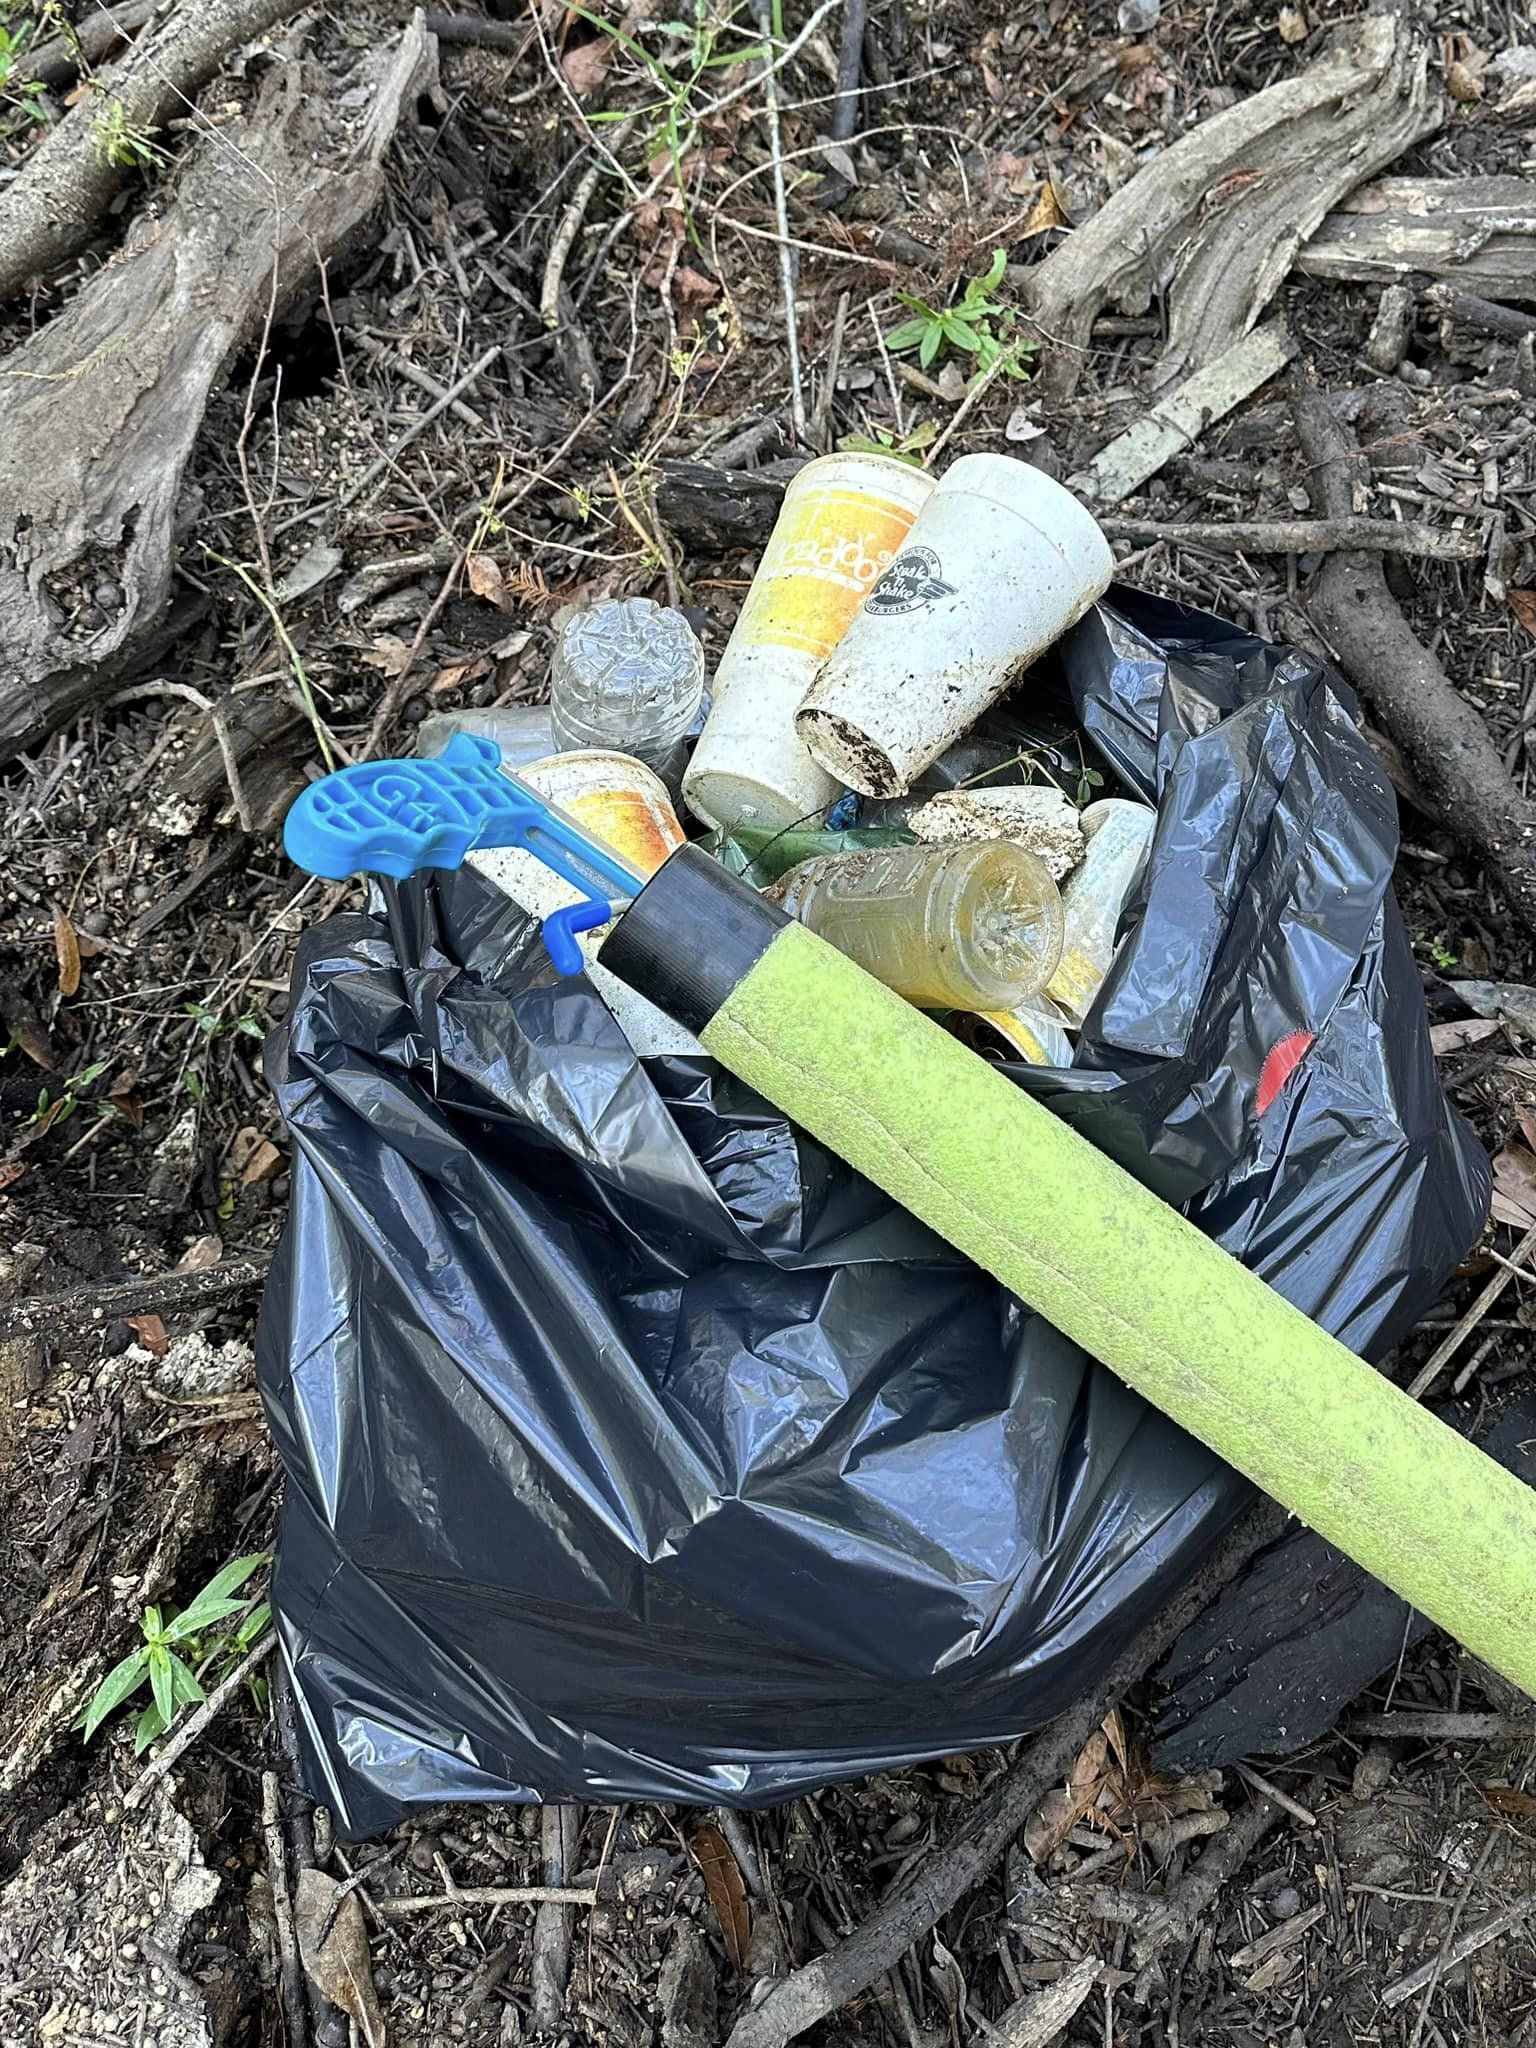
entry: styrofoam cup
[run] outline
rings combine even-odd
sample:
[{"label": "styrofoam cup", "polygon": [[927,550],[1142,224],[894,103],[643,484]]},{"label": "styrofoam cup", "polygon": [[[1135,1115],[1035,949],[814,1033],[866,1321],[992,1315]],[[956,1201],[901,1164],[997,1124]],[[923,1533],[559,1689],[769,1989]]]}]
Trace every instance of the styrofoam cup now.
[{"label": "styrofoam cup", "polygon": [[868,796],[898,797],[1009,687],[1018,674],[1081,617],[1107,586],[1115,566],[1108,543],[1091,515],[1071,494],[1036,468],[1008,456],[976,453],[953,463],[921,509],[899,553],[871,589],[835,649],[823,662],[795,717],[796,730],[821,770]]},{"label": "styrofoam cup", "polygon": [[779,829],[816,816],[840,795],[842,785],[814,761],[794,728],[795,713],[820,663],[836,645],[865,594],[896,557],[920,507],[934,490],[933,480],[911,465],[884,456],[835,454],[810,461],[793,479],[714,679],[712,709],[683,779],[683,799],[706,824],[728,830],[743,821]]}]

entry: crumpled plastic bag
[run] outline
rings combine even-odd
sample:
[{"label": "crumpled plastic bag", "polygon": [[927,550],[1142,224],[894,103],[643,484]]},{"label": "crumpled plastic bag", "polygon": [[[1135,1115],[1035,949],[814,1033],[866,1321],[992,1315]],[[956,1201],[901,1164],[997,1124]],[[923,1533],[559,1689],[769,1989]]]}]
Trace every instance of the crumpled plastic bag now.
[{"label": "crumpled plastic bag", "polygon": [[[707,1057],[639,1060],[586,980],[558,981],[531,921],[472,872],[380,889],[367,913],[334,917],[302,941],[289,1020],[269,1046],[269,1073],[296,1149],[292,1212],[261,1311],[258,1375],[287,1476],[272,1596],[297,1698],[307,1784],[348,1835],[376,1831],[424,1803],[541,1798],[771,1804],[837,1779],[1015,1737],[1051,1717],[1097,1677],[1215,1543],[1247,1498],[1246,1482]],[[1480,1232],[1489,1192],[1488,1162],[1437,1083],[1417,971],[1389,887],[1397,839],[1394,800],[1336,675],[1206,616],[1118,590],[1063,643],[1057,680],[1102,759],[1160,811],[1148,870],[1072,1071],[1007,1069],[1319,1321],[1373,1359],[1413,1325]]]}]

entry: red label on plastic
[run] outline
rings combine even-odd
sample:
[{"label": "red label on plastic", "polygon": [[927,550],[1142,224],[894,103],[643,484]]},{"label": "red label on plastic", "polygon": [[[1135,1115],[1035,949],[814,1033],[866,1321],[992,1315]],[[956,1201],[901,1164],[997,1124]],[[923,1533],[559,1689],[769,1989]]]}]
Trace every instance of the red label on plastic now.
[{"label": "red label on plastic", "polygon": [[1315,1032],[1298,1030],[1277,1042],[1267,1055],[1260,1073],[1256,1096],[1256,1114],[1261,1117],[1275,1100],[1288,1078],[1300,1063],[1315,1040]]}]

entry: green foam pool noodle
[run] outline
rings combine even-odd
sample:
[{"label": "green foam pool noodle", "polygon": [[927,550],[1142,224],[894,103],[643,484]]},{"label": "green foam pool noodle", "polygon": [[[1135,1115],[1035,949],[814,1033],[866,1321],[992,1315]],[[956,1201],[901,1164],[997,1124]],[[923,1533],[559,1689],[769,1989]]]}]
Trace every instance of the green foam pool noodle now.
[{"label": "green foam pool noodle", "polygon": [[[1405,1395],[1004,1076],[802,926],[788,923],[773,931],[720,1002],[718,986],[684,1018],[714,1057],[1118,1374],[1127,1383],[1511,1681],[1536,1698],[1536,1492]],[[711,941],[694,920],[677,943],[697,956]],[[628,979],[625,945],[609,940],[603,962]],[[666,989],[640,975],[635,984],[666,1008]]]}]

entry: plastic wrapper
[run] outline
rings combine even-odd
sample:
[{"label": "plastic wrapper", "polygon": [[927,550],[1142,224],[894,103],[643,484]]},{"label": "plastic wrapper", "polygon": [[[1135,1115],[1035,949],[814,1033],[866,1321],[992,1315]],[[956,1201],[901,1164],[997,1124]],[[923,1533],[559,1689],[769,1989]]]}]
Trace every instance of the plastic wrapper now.
[{"label": "plastic wrapper", "polygon": [[[558,982],[531,921],[472,873],[393,888],[307,935],[268,1068],[296,1148],[293,1209],[262,1309],[258,1375],[288,1476],[273,1588],[282,1648],[294,1678],[307,1784],[349,1834],[372,1832],[424,1803],[538,1797],[773,1804],[831,1780],[1007,1739],[1045,1721],[1094,1680],[1212,1546],[1246,1499],[1245,1483],[1022,1305],[706,1058],[638,1059],[587,982]],[[1211,619],[1117,591],[1061,648],[1060,681],[1108,768],[1160,811],[1152,852],[1071,1070],[1007,1069],[1354,1348],[1375,1358],[1418,1318],[1479,1232],[1489,1191],[1487,1161],[1438,1088],[1416,970],[1388,887],[1397,837],[1392,797],[1336,677]]]}]

